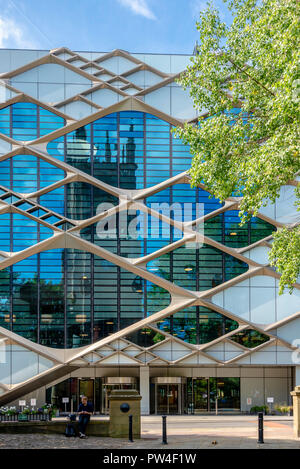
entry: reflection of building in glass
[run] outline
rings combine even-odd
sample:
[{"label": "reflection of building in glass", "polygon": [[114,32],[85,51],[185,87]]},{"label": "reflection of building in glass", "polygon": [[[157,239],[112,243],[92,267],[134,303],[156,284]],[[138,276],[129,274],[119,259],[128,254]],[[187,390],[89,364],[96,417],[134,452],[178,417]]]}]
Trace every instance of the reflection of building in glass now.
[{"label": "reflection of building in glass", "polygon": [[[105,143],[92,146],[85,127],[81,127],[74,132],[73,139],[66,142],[66,159],[67,163],[86,173],[91,173],[95,177],[112,186],[125,186],[129,189],[136,189],[136,178],[135,174],[137,167],[135,160],[134,124],[130,124],[127,141],[122,147],[110,142],[108,129],[105,133]],[[69,329],[68,346],[79,346],[90,341],[91,315],[92,294],[90,286],[92,281],[91,274],[91,254],[75,251],[66,256],[66,263],[68,286],[68,313],[72,322],[77,322]],[[98,213],[102,203],[114,205],[115,197],[87,184],[73,184],[66,187],[67,208],[68,206],[67,217],[73,220],[86,218],[87,204],[91,201],[94,213]],[[114,238],[110,236],[109,240],[103,239],[101,244],[104,248],[107,242],[118,244],[117,239],[121,237],[126,246],[127,255],[141,252],[143,240],[129,239],[128,230],[128,225],[138,214],[128,214],[125,220],[122,216],[116,216],[116,229]],[[93,325],[93,339],[96,340],[105,336],[105,330],[114,330],[120,320],[117,313],[116,318],[109,318],[105,321],[96,321]],[[133,309],[137,309],[141,301],[140,297],[143,293],[143,280],[139,279],[140,290],[134,290],[140,294],[136,295],[135,306],[132,302]],[[98,241],[97,230],[87,229],[86,238],[90,241]],[[125,232],[121,232],[122,221],[125,225]],[[118,267],[116,276],[120,277],[120,271]],[[136,282],[135,278],[132,283],[133,288]]]},{"label": "reflection of building in glass", "polygon": [[[110,55],[94,53],[93,58],[106,71],[113,64],[126,81],[121,94],[114,86],[115,81],[95,87],[95,80],[105,80],[105,74],[90,76],[80,68],[71,70],[64,54],[74,56],[74,52],[61,49],[51,52],[48,63],[35,62],[1,76],[3,88],[10,81],[14,89],[6,88],[11,100],[0,104],[0,403],[8,404],[12,391],[15,399],[38,395],[38,405],[50,400],[63,410],[62,397],[69,397],[68,412],[76,408],[81,393],[93,400],[97,411],[108,412],[108,395],[111,389],[139,388],[142,395],[143,413],[199,413],[214,410],[217,397],[219,410],[248,411],[247,397],[251,397],[254,405],[264,405],[266,395],[274,395],[280,404],[289,402],[289,392],[295,383],[300,385],[300,369],[291,359],[291,342],[299,333],[299,284],[291,295],[278,296],[278,280],[268,265],[268,255],[273,231],[283,223],[295,222],[294,186],[287,184],[276,203],[263,207],[257,217],[241,227],[237,205],[222,204],[208,193],[204,186],[190,187],[187,174],[192,158],[189,148],[176,138],[171,129],[185,120],[192,121],[197,115],[188,94],[174,83],[174,73],[181,72],[189,61],[188,55],[132,55],[116,50]],[[8,70],[20,57],[32,60],[32,51],[0,50],[1,67]],[[188,243],[172,217],[190,222],[192,236],[202,228],[206,239],[201,244],[194,239]],[[27,93],[27,72],[38,78],[32,84],[42,101],[36,104],[13,89]],[[46,97],[63,88],[66,96],[72,96],[79,86],[82,94],[63,101],[57,96],[55,108],[50,102],[45,109]],[[120,209],[127,194],[138,205],[128,214]],[[116,209],[116,224],[110,226],[111,217],[101,216],[110,208]],[[55,78],[53,83],[38,82],[45,72]],[[28,142],[26,153],[35,148],[34,155],[23,154],[23,142]],[[157,213],[144,215],[143,209],[153,209],[156,203]],[[204,213],[197,213],[197,204],[202,204]],[[12,156],[12,138],[17,154]],[[62,59],[55,64],[55,55]]]}]

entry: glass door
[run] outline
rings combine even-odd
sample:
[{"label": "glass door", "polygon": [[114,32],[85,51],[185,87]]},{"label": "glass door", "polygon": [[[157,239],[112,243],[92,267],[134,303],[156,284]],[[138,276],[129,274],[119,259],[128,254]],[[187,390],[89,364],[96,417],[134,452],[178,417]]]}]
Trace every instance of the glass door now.
[{"label": "glass door", "polygon": [[83,395],[87,397],[89,402],[93,403],[94,406],[94,380],[92,379],[86,378],[85,380],[84,378],[79,380],[79,402],[81,402],[81,396],[83,396]]},{"label": "glass door", "polygon": [[225,411],[236,410],[240,410],[240,378],[210,378],[210,401],[211,409],[215,411],[216,400],[216,396],[218,399],[218,409]]},{"label": "glass door", "polygon": [[179,412],[179,386],[176,384],[172,384],[168,385],[168,413],[171,414],[178,414]]},{"label": "glass door", "polygon": [[180,388],[178,384],[156,384],[156,414],[176,414],[180,413],[179,405],[180,401]]},{"label": "glass door", "polygon": [[156,400],[157,398],[156,405],[156,413],[161,414],[167,414],[168,412],[168,385],[161,384],[157,384],[156,389]]},{"label": "glass door", "polygon": [[209,388],[208,390],[209,384],[208,379],[202,379],[198,378],[193,380],[193,392],[194,412],[196,413],[200,413],[206,411],[208,411],[208,400]]}]

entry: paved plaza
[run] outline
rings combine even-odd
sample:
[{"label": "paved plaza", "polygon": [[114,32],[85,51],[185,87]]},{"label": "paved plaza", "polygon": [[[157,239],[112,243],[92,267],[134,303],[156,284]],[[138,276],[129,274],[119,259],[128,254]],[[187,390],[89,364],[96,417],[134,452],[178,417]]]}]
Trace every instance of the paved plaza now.
[{"label": "paved plaza", "polygon": [[70,449],[150,449],[218,449],[225,448],[240,449],[254,449],[258,448],[265,449],[300,449],[300,441],[294,438],[292,426],[293,422],[291,417],[271,416],[266,416],[264,422],[265,444],[261,445],[257,444],[257,416],[230,416],[225,415],[215,416],[210,415],[206,416],[168,416],[167,420],[168,436],[168,446],[161,445],[161,426],[162,420],[160,416],[142,416],[142,439],[130,443],[125,439],[117,439],[97,437],[90,437],[85,440],[77,438],[68,439],[63,435],[42,435],[32,434],[18,435],[0,434],[0,449],[29,449],[46,448],[57,449],[61,448]]}]

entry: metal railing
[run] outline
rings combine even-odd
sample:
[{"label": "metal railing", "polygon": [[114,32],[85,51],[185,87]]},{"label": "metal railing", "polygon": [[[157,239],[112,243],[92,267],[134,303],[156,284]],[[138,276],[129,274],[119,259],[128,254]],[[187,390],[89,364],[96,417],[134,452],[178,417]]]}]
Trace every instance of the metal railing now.
[{"label": "metal railing", "polygon": [[37,413],[31,413],[25,414],[21,413],[11,414],[10,415],[6,414],[1,414],[0,412],[0,422],[25,422],[46,421],[51,421],[52,417],[51,413],[46,413],[41,412]]}]

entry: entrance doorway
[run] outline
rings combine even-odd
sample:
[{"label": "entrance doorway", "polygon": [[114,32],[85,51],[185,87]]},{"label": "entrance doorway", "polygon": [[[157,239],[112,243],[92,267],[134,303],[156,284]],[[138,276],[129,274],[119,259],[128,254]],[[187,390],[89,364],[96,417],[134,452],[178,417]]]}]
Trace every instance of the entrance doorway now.
[{"label": "entrance doorway", "polygon": [[[134,377],[106,377],[102,378],[70,378],[46,389],[46,402],[55,405],[60,412],[76,412],[82,396],[83,395],[87,396],[88,400],[93,403],[95,413],[109,414],[109,396],[112,390],[117,389],[138,389],[138,379]],[[64,404],[63,401],[64,396],[68,398],[68,403]]]},{"label": "entrance doorway", "polygon": [[216,400],[217,402],[218,410],[225,411],[240,411],[240,378],[193,378],[188,382],[190,399],[189,406],[189,410],[193,413],[200,413],[214,411],[216,410]]},{"label": "entrance doorway", "polygon": [[[99,379],[85,378],[69,378],[46,389],[46,402],[55,406],[59,412],[76,412],[81,401],[81,396],[83,395],[87,396],[88,400],[93,403],[95,411],[99,410],[97,406],[98,398],[97,386],[95,383]],[[63,399],[67,397],[67,402]]]},{"label": "entrance doorway", "polygon": [[94,379],[86,378],[80,378],[79,381],[79,395],[80,401],[82,396],[86,396],[88,399],[88,401],[94,403]]},{"label": "entrance doorway", "polygon": [[154,397],[154,410],[155,414],[179,414],[183,413],[184,407],[184,400],[186,385],[186,379],[177,377],[157,377],[151,379],[151,385],[154,386]]},{"label": "entrance doorway", "polygon": [[180,393],[180,389],[178,384],[157,384],[156,391],[157,398],[156,409],[156,414],[176,414],[180,413],[179,408],[180,399],[179,397]]},{"label": "entrance doorway", "polygon": [[209,405],[209,401],[208,397],[209,393],[209,379],[203,379],[199,378],[201,379],[193,379],[193,384],[192,382],[193,390],[193,405],[192,407],[195,413],[199,413],[210,410]]}]

